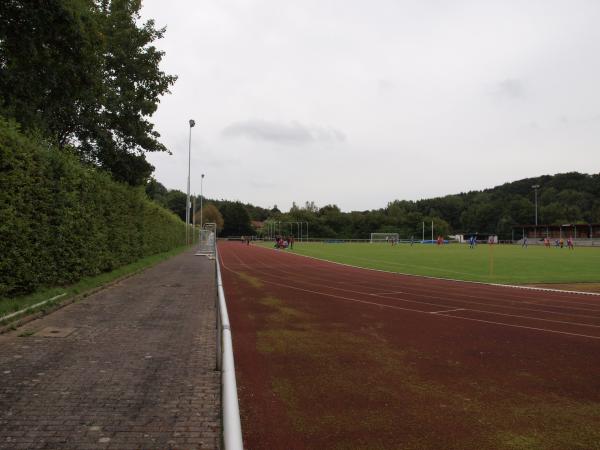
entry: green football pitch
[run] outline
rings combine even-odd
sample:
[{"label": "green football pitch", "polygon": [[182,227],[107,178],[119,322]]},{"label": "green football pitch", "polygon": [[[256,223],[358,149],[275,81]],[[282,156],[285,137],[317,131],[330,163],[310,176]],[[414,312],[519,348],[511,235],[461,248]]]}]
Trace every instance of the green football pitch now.
[{"label": "green football pitch", "polygon": [[439,246],[428,244],[401,244],[393,246],[386,244],[354,243],[304,243],[296,242],[293,250],[284,250],[304,255],[355,266],[409,274],[455,279],[510,284],[567,283],[600,282],[600,248],[577,247],[573,250],[552,247],[532,246],[526,248],[516,245],[493,245],[481,244],[472,249],[467,244],[451,244]]}]

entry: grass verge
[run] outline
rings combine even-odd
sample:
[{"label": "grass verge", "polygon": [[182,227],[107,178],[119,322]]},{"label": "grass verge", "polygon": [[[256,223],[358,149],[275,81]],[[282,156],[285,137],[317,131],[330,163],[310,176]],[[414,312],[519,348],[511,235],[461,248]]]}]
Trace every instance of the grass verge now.
[{"label": "grass verge", "polygon": [[[12,298],[0,298],[0,326],[20,319],[29,314],[48,311],[57,305],[77,296],[87,296],[93,291],[119,279],[133,275],[181,253],[189,247],[181,246],[166,252],[149,256],[109,272],[83,278],[73,285],[52,287],[41,289],[29,295]],[[33,305],[58,296],[59,297],[38,307],[29,309],[22,314],[4,320],[3,317],[15,312],[29,308]]]}]

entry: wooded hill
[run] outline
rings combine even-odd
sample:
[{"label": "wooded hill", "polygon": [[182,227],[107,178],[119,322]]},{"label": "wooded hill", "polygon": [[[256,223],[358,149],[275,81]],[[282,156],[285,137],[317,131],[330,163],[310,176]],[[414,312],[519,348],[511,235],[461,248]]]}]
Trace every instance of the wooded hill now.
[{"label": "wooded hill", "polygon": [[[371,232],[398,232],[402,238],[421,237],[422,223],[426,223],[426,236],[430,235],[431,220],[434,222],[434,233],[446,235],[463,232],[496,233],[502,239],[510,239],[512,227],[518,224],[532,224],[535,219],[534,191],[531,186],[538,185],[538,224],[600,223],[600,176],[572,172],[524,179],[481,191],[474,191],[415,201],[399,200],[390,201],[385,208],[363,211],[342,212],[337,205],[316,206],[313,201],[301,206],[294,204],[288,212],[282,213],[277,208],[267,209],[248,204],[223,200],[205,200],[205,204],[213,203],[221,212],[225,221],[222,236],[246,234],[250,231],[250,220],[299,221],[309,221],[311,237],[367,239]],[[185,195],[179,191],[169,191],[154,180],[147,187],[148,194],[181,216],[185,214]],[[237,211],[237,216],[231,217],[230,209]],[[157,186],[161,186],[161,195],[156,195]],[[244,208],[247,214],[239,213]]]}]

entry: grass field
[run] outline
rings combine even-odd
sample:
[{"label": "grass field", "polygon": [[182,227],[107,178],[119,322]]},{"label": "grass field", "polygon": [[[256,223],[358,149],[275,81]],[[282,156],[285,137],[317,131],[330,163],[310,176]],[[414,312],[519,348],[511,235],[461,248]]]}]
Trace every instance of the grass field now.
[{"label": "grass field", "polygon": [[416,275],[424,275],[452,279],[512,284],[581,283],[600,283],[600,248],[577,248],[572,251],[565,248],[545,248],[541,246],[530,246],[526,249],[516,245],[479,245],[471,250],[467,244],[453,244],[440,246],[427,244],[402,244],[395,246],[384,244],[354,243],[296,243],[294,250],[285,250],[299,254],[362,267]]}]

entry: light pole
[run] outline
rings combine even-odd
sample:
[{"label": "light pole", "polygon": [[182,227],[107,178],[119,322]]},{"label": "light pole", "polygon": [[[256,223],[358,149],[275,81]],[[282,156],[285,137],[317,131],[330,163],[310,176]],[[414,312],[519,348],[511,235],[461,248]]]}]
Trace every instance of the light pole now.
[{"label": "light pole", "polygon": [[195,125],[195,121],[191,118],[189,121],[189,136],[188,159],[188,166],[187,189],[186,212],[186,245],[190,244],[189,243],[189,235],[190,213],[190,206],[191,208],[190,199],[190,183],[191,161],[191,133],[192,129]]},{"label": "light pole", "polygon": [[201,174],[201,185],[200,204],[200,228],[202,231],[203,221],[203,210],[202,212],[203,204],[203,180],[205,176],[205,174]]},{"label": "light pole", "polygon": [[537,192],[540,187],[540,185],[536,184],[531,186],[534,190],[535,200],[535,221],[534,238],[538,237],[537,236],[538,215],[537,195]]},{"label": "light pole", "polygon": [[193,198],[192,217],[192,244],[195,244],[195,221],[196,201],[196,196],[194,192]]}]

